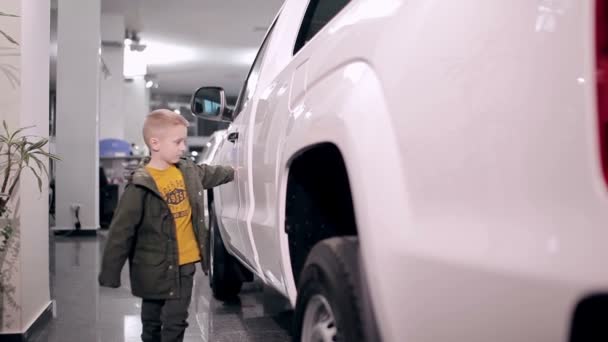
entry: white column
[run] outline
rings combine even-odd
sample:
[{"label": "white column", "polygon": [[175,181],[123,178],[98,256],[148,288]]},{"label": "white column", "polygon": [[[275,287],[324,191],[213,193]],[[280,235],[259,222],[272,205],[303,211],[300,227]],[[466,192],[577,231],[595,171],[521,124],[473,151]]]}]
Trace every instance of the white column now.
[{"label": "white column", "polygon": [[102,50],[102,57],[108,70],[110,75],[102,75],[101,79],[100,116],[100,139],[110,138],[121,139],[125,139],[125,122],[123,110],[124,77],[123,79],[124,49],[122,46],[124,39],[125,24],[123,15],[117,14],[102,13],[101,20]]},{"label": "white column", "polygon": [[[21,294],[22,323],[21,330],[25,332],[48,306],[50,302],[49,271],[49,206],[48,187],[44,185],[40,193],[35,177],[28,171],[20,182],[21,211],[20,216],[21,240]],[[21,126],[35,126],[29,133],[47,138],[49,134],[49,91],[50,27],[50,1],[22,0],[22,32],[21,57],[22,61],[21,80]]]},{"label": "white column", "polygon": [[[19,46],[9,44],[6,40],[0,39],[0,62],[4,65],[9,65],[18,82],[12,82],[4,74],[0,75],[0,120],[6,120],[12,131],[19,127],[34,126],[25,133],[48,138],[50,4],[36,0],[3,0],[1,11],[21,16],[17,18],[9,18],[3,17],[0,21],[1,28],[19,42]],[[0,328],[0,334],[19,334],[25,332],[50,304],[49,278],[48,229],[48,187],[46,181],[41,193],[31,172],[23,172],[16,195],[18,199],[13,208],[17,222],[16,249],[11,251],[16,253],[10,257],[12,264],[11,281],[6,285],[15,287],[15,292],[9,295],[16,305],[9,304],[6,294],[2,300],[3,308],[3,324]]]},{"label": "white column", "polygon": [[62,161],[57,163],[56,176],[56,229],[74,229],[75,218],[73,214],[75,205],[80,207],[80,221],[83,229],[97,229],[99,225],[98,194],[99,138],[99,105],[100,61],[99,55],[100,43],[100,0],[58,0],[58,13],[57,34],[58,46],[57,69],[57,106],[56,153],[62,156]]},{"label": "white column", "polygon": [[124,105],[123,114],[125,118],[125,140],[143,147],[144,145],[144,141],[142,131],[144,120],[149,111],[150,94],[149,90],[145,86],[146,82],[143,77],[135,77],[133,80],[124,84]]}]

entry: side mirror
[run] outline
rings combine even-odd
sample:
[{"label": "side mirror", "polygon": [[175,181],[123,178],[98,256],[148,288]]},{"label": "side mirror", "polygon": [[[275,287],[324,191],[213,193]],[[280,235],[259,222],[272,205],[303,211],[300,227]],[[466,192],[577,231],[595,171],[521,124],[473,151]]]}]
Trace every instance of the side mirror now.
[{"label": "side mirror", "polygon": [[[226,121],[225,119],[227,112],[225,93],[223,89],[219,87],[202,87],[197,89],[193,95],[191,101],[191,109],[192,113],[202,118],[214,121]],[[229,117],[231,120],[231,115]]]}]

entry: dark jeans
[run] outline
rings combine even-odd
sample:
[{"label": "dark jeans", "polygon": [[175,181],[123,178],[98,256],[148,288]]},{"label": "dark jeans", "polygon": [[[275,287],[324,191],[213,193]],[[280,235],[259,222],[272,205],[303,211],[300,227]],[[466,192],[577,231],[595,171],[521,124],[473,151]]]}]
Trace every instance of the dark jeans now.
[{"label": "dark jeans", "polygon": [[159,300],[143,299],[142,304],[141,316],[142,322],[142,333],[141,337],[143,342],[183,342],[185,330],[188,326],[187,320],[188,316],[188,310],[191,300],[193,284],[193,278],[195,271],[195,263],[182,265],[179,269],[181,286],[179,298],[173,299],[163,299]]}]

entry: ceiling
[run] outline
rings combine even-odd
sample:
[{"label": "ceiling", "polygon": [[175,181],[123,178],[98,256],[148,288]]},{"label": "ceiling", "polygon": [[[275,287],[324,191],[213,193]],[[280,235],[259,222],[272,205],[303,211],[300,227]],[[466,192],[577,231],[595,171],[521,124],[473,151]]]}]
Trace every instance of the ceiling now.
[{"label": "ceiling", "polygon": [[181,0],[168,2],[164,0],[102,0],[102,12],[124,15],[127,29],[137,30],[143,44],[147,45],[145,52],[152,56],[148,68],[148,74],[154,75],[159,87],[152,92],[164,94],[189,94],[198,87],[204,85],[224,86],[228,95],[237,95],[267,29],[284,0]]}]

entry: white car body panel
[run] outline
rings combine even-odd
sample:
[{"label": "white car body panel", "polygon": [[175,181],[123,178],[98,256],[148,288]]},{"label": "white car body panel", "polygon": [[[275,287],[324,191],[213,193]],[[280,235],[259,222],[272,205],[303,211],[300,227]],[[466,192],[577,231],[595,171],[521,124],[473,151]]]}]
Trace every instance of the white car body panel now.
[{"label": "white car body panel", "polygon": [[286,184],[291,160],[300,152],[320,143],[334,143],[342,153],[351,185],[364,269],[379,329],[384,341],[567,341],[574,307],[584,296],[608,291],[608,276],[604,260],[608,260],[608,198],[599,160],[596,120],[592,1],[492,1],[354,0],[294,57],[291,52],[307,2],[287,0],[272,34],[249,112],[243,112],[227,131],[240,130],[239,150],[226,141],[219,153],[219,162],[242,167],[235,187],[216,190],[221,223],[236,250],[267,284],[274,287],[295,303],[296,294],[284,225]]}]

